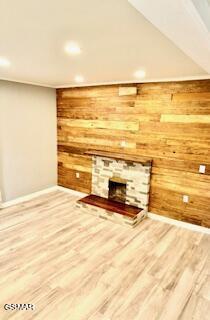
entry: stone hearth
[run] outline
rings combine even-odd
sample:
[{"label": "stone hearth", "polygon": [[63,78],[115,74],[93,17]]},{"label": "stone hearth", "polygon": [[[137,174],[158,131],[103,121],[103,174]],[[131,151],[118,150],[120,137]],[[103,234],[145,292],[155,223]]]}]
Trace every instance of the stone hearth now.
[{"label": "stone hearth", "polygon": [[146,211],[142,209],[115,201],[104,198],[92,194],[88,196],[83,198],[78,201],[78,206],[83,209],[86,209],[89,213],[104,219],[106,220],[110,220],[117,223],[131,227],[135,227],[146,215]]}]

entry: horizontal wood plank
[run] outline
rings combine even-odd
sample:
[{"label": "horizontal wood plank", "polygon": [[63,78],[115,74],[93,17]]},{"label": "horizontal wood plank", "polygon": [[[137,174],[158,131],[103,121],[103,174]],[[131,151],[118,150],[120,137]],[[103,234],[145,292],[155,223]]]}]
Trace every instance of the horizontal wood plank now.
[{"label": "horizontal wood plank", "polygon": [[61,119],[58,121],[58,125],[65,125],[69,127],[73,127],[90,128],[97,128],[121,130],[130,130],[137,131],[139,128],[139,122],[137,121],[112,121],[94,120],[66,119]]},{"label": "horizontal wood plank", "polygon": [[[113,152],[121,154],[127,154],[134,157],[145,157],[151,159],[153,164],[152,171],[150,202],[150,211],[177,219],[202,225],[210,226],[210,215],[208,211],[210,207],[210,183],[209,179],[210,173],[210,80],[197,80],[195,81],[185,81],[99,86],[80,88],[57,89],[58,142],[59,184],[81,191],[91,192],[91,170],[92,160],[87,155],[87,151]],[[129,87],[137,87],[137,96],[119,96],[120,86],[129,92]],[[205,174],[198,173],[200,163],[206,166]],[[190,202],[186,205],[182,200],[183,194],[189,195]],[[81,172],[81,179],[76,179],[76,172]],[[125,141],[125,147],[122,147],[122,141]]]},{"label": "horizontal wood plank", "polygon": [[187,115],[181,114],[183,115],[178,115],[162,114],[160,120],[162,122],[168,122],[185,123],[210,123],[210,115]]},{"label": "horizontal wood plank", "polygon": [[121,86],[123,87],[119,87],[119,96],[123,96],[136,95],[137,93],[137,88],[135,86],[125,87]]}]

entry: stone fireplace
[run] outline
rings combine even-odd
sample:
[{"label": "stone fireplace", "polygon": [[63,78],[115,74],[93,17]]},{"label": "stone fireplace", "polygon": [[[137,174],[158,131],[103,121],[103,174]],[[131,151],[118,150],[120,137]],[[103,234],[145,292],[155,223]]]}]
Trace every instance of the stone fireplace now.
[{"label": "stone fireplace", "polygon": [[123,201],[124,203],[138,207],[146,210],[148,209],[149,197],[150,180],[151,162],[146,163],[142,163],[131,161],[105,157],[99,156],[95,155],[97,156],[93,156],[92,181],[92,193],[99,196],[106,198],[110,198],[111,191],[110,186],[113,188],[113,183],[109,182],[116,182],[115,190],[118,194],[118,199],[124,194],[125,201]]},{"label": "stone fireplace", "polygon": [[[97,152],[96,154],[92,154],[93,163],[92,172],[92,189],[91,196],[97,204],[91,203],[90,198],[85,200],[81,199],[79,202],[81,207],[91,209],[92,213],[96,214],[105,219],[113,220],[113,221],[134,226],[146,216],[148,210],[150,181],[151,165],[151,159],[140,158],[115,154],[109,154],[105,152]],[[116,213],[114,209],[109,211],[110,205],[114,206],[116,203]],[[100,202],[105,203],[105,207],[100,207]],[[126,209],[133,214],[126,214]],[[123,209],[125,209],[125,214],[123,213]],[[138,212],[134,214],[133,212]]]}]

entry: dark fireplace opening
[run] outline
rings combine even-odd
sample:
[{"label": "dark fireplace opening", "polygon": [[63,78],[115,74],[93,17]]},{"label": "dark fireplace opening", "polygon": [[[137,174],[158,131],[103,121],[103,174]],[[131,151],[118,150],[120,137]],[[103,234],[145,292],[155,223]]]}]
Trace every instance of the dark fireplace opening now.
[{"label": "dark fireplace opening", "polygon": [[119,178],[112,178],[110,179],[109,180],[109,193],[108,198],[111,200],[117,201],[123,203],[125,203],[126,199],[126,180]]}]

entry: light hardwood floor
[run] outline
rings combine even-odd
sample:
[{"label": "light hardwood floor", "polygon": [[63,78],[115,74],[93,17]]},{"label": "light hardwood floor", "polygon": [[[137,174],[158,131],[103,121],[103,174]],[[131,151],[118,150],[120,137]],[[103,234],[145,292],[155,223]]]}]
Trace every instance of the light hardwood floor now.
[{"label": "light hardwood floor", "polygon": [[[159,222],[147,219],[134,229],[126,228],[87,214],[83,214],[74,206],[78,197],[60,191],[56,191],[21,204],[0,211],[0,319],[75,320],[151,320],[155,319],[164,320],[208,320],[210,313],[210,260],[209,256],[210,244],[210,236],[183,229]],[[32,303],[36,305],[36,311],[4,311],[4,303]]]}]

